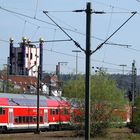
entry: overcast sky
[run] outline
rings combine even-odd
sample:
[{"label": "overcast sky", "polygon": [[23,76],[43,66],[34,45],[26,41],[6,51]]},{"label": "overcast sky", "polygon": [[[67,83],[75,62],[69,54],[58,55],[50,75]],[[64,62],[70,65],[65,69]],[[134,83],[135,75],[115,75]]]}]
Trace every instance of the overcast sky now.
[{"label": "overcast sky", "polygon": [[[137,0],[89,0],[91,1],[83,0],[20,0],[0,0],[0,48],[0,67],[2,70],[3,64],[7,64],[7,58],[9,55],[9,44],[8,42],[10,37],[14,37],[14,46],[19,46],[18,43],[21,42],[22,37],[25,36],[33,41],[38,41],[41,36],[45,40],[53,40],[70,39],[42,12],[44,11],[49,11],[49,16],[56,22],[76,41],[80,44],[83,49],[85,49],[85,37],[86,30],[85,26],[86,20],[86,16],[85,12],[80,13],[76,13],[72,12],[73,10],[86,9],[87,2],[91,2],[92,10],[95,11],[103,11],[107,13],[100,15],[92,13],[91,32],[92,36],[91,41],[91,49],[93,50],[109,36],[123,23],[131,16],[133,11],[139,12],[134,16],[108,41],[117,44],[122,44],[123,46],[111,45],[105,45],[99,50],[91,56],[91,66],[97,67],[101,67],[106,68],[109,73],[122,73],[123,67],[118,65],[127,65],[124,69],[125,74],[129,74],[133,60],[137,61],[136,62],[136,66],[138,70],[138,75],[140,72],[140,26],[140,2]],[[46,43],[44,44],[43,63],[43,70],[47,72],[55,72],[55,66],[60,62],[67,62],[67,64],[61,65],[61,73],[75,73],[76,58],[75,57],[76,53],[72,52],[72,50],[79,50],[72,41],[66,42]],[[85,55],[83,51],[78,54],[78,73],[85,73]],[[90,72],[94,73],[93,68]],[[38,44],[35,45],[38,47]],[[126,45],[131,45],[129,46],[125,46]]]}]

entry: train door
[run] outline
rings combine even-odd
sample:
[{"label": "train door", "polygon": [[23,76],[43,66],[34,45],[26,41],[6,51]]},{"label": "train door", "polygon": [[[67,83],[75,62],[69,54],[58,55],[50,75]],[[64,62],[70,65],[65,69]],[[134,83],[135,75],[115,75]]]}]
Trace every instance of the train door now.
[{"label": "train door", "polygon": [[9,108],[9,114],[8,118],[9,122],[9,128],[12,128],[13,126],[13,108]]},{"label": "train door", "polygon": [[47,127],[48,127],[48,109],[44,109],[44,126]]}]

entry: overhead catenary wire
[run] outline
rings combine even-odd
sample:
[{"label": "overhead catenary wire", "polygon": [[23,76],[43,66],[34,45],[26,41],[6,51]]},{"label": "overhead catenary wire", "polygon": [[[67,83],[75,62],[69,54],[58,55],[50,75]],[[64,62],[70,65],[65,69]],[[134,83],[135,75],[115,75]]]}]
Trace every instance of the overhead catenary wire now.
[{"label": "overhead catenary wire", "polygon": [[36,18],[38,7],[38,0],[36,0],[36,5],[34,18]]},{"label": "overhead catenary wire", "polygon": [[[57,21],[59,21],[63,23],[65,25],[69,27],[75,31],[76,31],[78,30],[74,27],[70,25],[64,21],[63,22],[61,18],[60,20],[57,16],[57,18],[53,15],[49,13],[49,14],[53,19],[57,19]],[[62,28],[63,28],[63,27],[62,26]]]},{"label": "overhead catenary wire", "polygon": [[37,33],[40,28],[40,26],[38,26],[32,36],[31,37],[31,41]]},{"label": "overhead catenary wire", "polygon": [[[75,59],[75,55],[70,54],[57,51],[50,49],[48,49],[44,48],[44,51],[49,51],[50,52],[59,54],[67,56],[74,57]],[[117,64],[113,63],[100,60],[95,59],[91,59],[91,60],[96,62],[108,64],[108,65],[119,66],[119,64]],[[78,56],[79,59],[86,59],[84,57]]]},{"label": "overhead catenary wire", "polygon": [[[0,9],[15,15],[19,18],[18,15],[19,16],[26,17],[27,18],[38,21],[44,23],[48,24],[49,25],[57,27],[56,26],[56,25],[52,23],[48,22],[45,21],[40,19],[29,16],[24,14],[20,13],[7,9],[0,6]],[[85,36],[86,34],[74,29],[74,30],[68,28],[62,27],[62,29],[68,30],[68,31],[79,34]],[[95,36],[92,36],[90,37],[98,40],[103,41],[105,40]],[[33,23],[26,20],[26,22],[27,22],[38,27],[40,26],[38,25]],[[21,19],[25,21],[25,19],[20,18]],[[111,43],[113,42],[109,42],[107,43]],[[115,43],[116,45],[118,44],[116,43]],[[41,25],[40,28],[42,27]]]},{"label": "overhead catenary wire", "polygon": [[115,7],[113,8],[118,9],[130,12],[132,11],[129,9],[124,8],[116,6],[102,2],[96,1],[98,0],[93,0],[94,3],[99,3],[97,4],[103,5],[107,7]]},{"label": "overhead catenary wire", "polygon": [[43,12],[55,25],[60,28],[63,33],[67,35],[67,37],[68,37],[73,41],[75,45],[83,51],[85,52],[85,50],[81,47],[79,43],[72,38],[66,31],[53,20],[47,13],[47,11],[43,11]]},{"label": "overhead catenary wire", "polygon": [[22,32],[22,38],[24,35],[25,29],[27,21],[25,19]]},{"label": "overhead catenary wire", "polygon": [[[112,15],[114,14],[110,14],[110,16],[107,30],[106,39],[108,35],[111,27],[112,19]],[[105,59],[106,51],[105,49],[103,57],[103,62]],[[114,8],[115,7],[111,7],[111,12],[113,12]],[[106,47],[105,47],[106,49],[108,48]],[[107,45],[107,44],[106,43],[106,45]]]},{"label": "overhead catenary wire", "polygon": [[106,40],[102,43],[93,51],[91,52],[94,53],[101,48],[102,48],[105,43],[117,32],[131,19],[137,12],[133,12],[131,16],[120,26],[109,36]]}]

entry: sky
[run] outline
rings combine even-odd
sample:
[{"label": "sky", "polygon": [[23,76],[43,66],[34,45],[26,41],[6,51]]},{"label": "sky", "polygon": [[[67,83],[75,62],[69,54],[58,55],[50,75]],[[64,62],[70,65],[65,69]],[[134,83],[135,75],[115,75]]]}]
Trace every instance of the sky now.
[{"label": "sky", "polygon": [[[54,0],[23,0],[25,1],[17,0],[0,0],[0,68],[1,70],[7,62],[7,58],[9,55],[9,39],[10,37],[14,38],[14,46],[19,47],[19,42],[21,42],[23,36],[25,36],[33,41],[38,41],[41,36],[45,41],[56,40],[67,40],[70,38],[61,30],[42,12],[44,11],[48,11],[48,15],[60,26],[62,27],[69,36],[79,43],[81,47],[85,50],[86,44],[86,12],[81,12],[77,13],[72,10],[82,10],[86,9],[87,2],[90,2],[93,11],[104,11],[106,14],[97,14],[93,13],[91,16],[91,51],[95,50],[97,47],[99,45],[105,40],[120,26],[132,15],[132,12],[137,11],[137,14],[132,17],[122,28],[109,39],[107,43],[123,44],[121,45],[108,45],[106,44],[100,49],[91,55],[91,73],[93,74],[97,67],[101,67],[109,73],[121,73],[122,75],[124,69],[124,74],[130,74],[133,60],[136,62],[137,73],[140,74],[140,44],[139,46],[140,38],[140,2],[137,0]],[[76,53],[72,50],[79,50],[72,41],[64,41],[62,42],[50,42],[44,43],[43,58],[43,71],[50,73],[54,73],[58,62],[61,62],[60,72],[64,74],[70,74],[76,72]],[[85,73],[85,54],[82,50],[78,54],[78,67],[77,69],[78,73]],[[123,67],[119,65],[126,65]],[[35,45],[38,47],[38,44]]]}]

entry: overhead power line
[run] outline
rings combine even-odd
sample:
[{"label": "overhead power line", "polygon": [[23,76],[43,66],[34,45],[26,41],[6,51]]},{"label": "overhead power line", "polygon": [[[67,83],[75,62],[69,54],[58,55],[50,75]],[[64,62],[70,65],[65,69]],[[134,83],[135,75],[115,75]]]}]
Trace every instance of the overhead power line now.
[{"label": "overhead power line", "polygon": [[70,38],[70,40],[72,40],[77,47],[81,49],[81,50],[85,52],[85,50],[81,47],[79,43],[72,38],[66,31],[53,20],[47,13],[47,11],[43,11],[43,13],[56,25],[59,29],[60,27],[60,29],[66,36]]},{"label": "overhead power line", "polygon": [[105,43],[117,32],[131,19],[137,12],[133,12],[131,16],[120,26],[118,26],[120,27],[116,29],[106,40],[102,43],[93,51],[91,52],[94,53],[101,48],[102,48]]},{"label": "overhead power line", "polygon": [[[40,19],[32,17],[33,16],[30,16],[20,13],[10,10],[6,8],[4,8],[0,6],[0,9],[15,15],[17,15],[28,18],[34,20],[44,23],[48,24],[49,25],[57,27],[56,26],[55,24],[54,24]],[[61,28],[71,32],[85,36],[85,33],[81,33],[81,32],[74,29],[75,30],[73,30],[69,28],[61,27]],[[21,18],[20,19],[24,20],[25,23],[25,21],[33,25],[41,28],[43,26],[40,26],[31,22]],[[94,36],[90,36],[93,38],[101,41],[103,41],[105,40],[98,37]],[[116,45],[118,44],[116,43],[115,43]],[[109,41],[108,44],[110,43]]]},{"label": "overhead power line", "polygon": [[[0,9],[8,12],[14,14],[18,15],[31,19],[44,23],[48,24],[52,26],[56,26],[55,27],[57,26],[54,24],[40,19],[32,17],[33,16],[30,16],[20,13],[7,9],[0,6]],[[74,32],[73,30],[63,27],[63,29],[64,29]]]},{"label": "overhead power line", "polygon": [[[50,50],[45,48],[44,51],[49,51],[50,52],[59,54],[72,57],[75,58],[75,55],[70,54],[62,52],[57,51],[50,49]],[[106,64],[115,66],[119,66],[119,64],[117,64],[113,63],[100,60],[95,59],[91,59],[92,61]],[[86,59],[84,57],[78,56],[78,58],[82,59]]]}]

